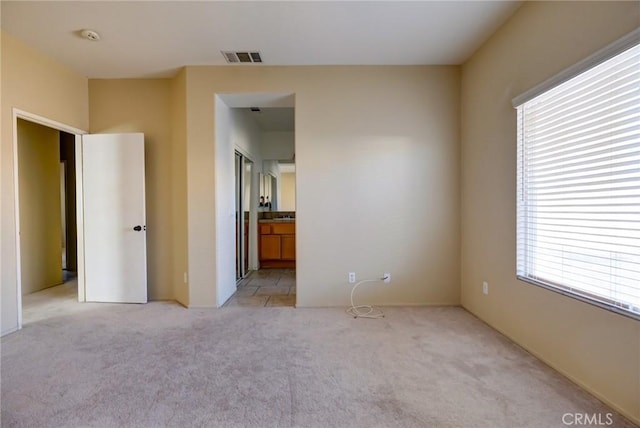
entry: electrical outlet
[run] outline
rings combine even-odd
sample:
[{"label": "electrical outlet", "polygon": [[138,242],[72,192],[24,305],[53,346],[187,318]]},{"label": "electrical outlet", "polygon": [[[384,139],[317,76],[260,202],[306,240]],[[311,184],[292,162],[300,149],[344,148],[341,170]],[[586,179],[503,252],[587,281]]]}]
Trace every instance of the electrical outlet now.
[{"label": "electrical outlet", "polygon": [[356,276],[355,272],[349,272],[348,275],[348,282],[351,283],[355,283],[356,281]]},{"label": "electrical outlet", "polygon": [[484,281],[483,280],[482,287],[482,291],[484,295],[488,295],[489,293],[489,286],[488,282]]},{"label": "electrical outlet", "polygon": [[383,275],[383,282],[386,283],[390,283],[391,281],[391,273],[385,272]]}]

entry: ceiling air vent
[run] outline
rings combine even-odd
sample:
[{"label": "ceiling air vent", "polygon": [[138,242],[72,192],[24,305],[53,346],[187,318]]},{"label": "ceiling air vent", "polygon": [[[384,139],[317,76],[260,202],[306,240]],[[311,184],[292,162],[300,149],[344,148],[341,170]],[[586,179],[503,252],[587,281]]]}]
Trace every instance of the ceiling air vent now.
[{"label": "ceiling air vent", "polygon": [[222,53],[228,63],[232,64],[245,63],[262,63],[261,55],[258,51],[250,52],[222,51]]}]

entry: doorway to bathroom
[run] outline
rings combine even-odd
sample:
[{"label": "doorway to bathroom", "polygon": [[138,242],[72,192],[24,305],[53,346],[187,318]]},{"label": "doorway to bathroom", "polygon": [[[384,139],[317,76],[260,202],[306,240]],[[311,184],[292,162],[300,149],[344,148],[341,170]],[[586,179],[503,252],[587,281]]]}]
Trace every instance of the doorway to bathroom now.
[{"label": "doorway to bathroom", "polygon": [[[216,234],[216,275],[215,288],[217,305],[222,306],[237,296],[240,288],[252,282],[251,288],[244,291],[255,291],[259,294],[276,291],[281,295],[285,294],[295,301],[296,252],[295,237],[296,222],[295,203],[295,115],[294,108],[295,98],[293,94],[262,93],[239,93],[235,94],[217,94],[215,98],[215,157],[217,161],[215,172]],[[274,269],[287,269],[285,273]],[[272,272],[267,272],[264,268],[271,268]]]}]

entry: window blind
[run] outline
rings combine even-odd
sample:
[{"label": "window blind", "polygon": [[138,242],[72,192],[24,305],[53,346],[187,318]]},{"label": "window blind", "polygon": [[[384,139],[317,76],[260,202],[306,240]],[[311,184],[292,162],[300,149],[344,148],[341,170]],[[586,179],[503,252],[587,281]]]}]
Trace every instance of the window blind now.
[{"label": "window blind", "polygon": [[637,44],[517,106],[518,138],[517,274],[519,278],[607,307],[635,318],[640,318],[640,45]]}]

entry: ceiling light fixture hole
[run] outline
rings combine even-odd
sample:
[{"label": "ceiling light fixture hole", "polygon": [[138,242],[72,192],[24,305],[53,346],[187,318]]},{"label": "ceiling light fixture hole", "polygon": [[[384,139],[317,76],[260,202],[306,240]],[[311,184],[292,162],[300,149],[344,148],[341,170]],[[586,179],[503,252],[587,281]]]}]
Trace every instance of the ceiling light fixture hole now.
[{"label": "ceiling light fixture hole", "polygon": [[98,41],[100,40],[100,36],[96,31],[88,29],[83,29],[80,34],[84,38],[91,41]]}]

